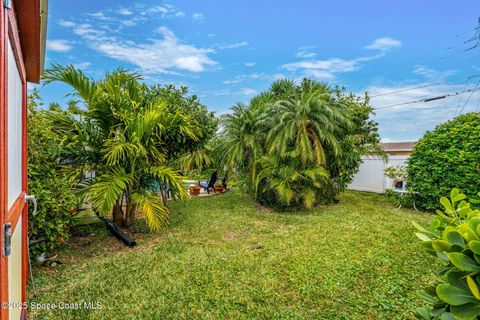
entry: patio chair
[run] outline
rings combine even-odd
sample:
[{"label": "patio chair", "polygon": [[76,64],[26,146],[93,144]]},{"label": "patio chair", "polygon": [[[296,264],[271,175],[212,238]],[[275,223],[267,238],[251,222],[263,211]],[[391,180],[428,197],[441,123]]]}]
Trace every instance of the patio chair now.
[{"label": "patio chair", "polygon": [[227,179],[225,175],[224,177],[222,177],[220,178],[222,183],[222,185],[225,191],[226,189],[227,191]]},{"label": "patio chair", "polygon": [[213,191],[214,187],[215,183],[216,183],[218,178],[218,174],[217,171],[214,171],[211,175],[210,179],[207,181],[209,182],[205,181],[200,182],[200,186],[206,190],[209,195],[210,189],[212,189]]}]

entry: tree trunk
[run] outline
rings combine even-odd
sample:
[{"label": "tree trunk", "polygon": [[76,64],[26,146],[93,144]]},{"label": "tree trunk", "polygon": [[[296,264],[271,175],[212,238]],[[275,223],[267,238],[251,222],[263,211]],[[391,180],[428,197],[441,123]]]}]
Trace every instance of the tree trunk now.
[{"label": "tree trunk", "polygon": [[127,200],[126,207],[126,211],[122,221],[122,226],[127,228],[131,226],[133,223],[135,219],[135,216],[136,206],[132,204],[129,200]]},{"label": "tree trunk", "polygon": [[130,212],[126,213],[128,214],[128,226],[131,226],[134,222],[135,221],[136,207],[135,205],[132,205],[130,209]]},{"label": "tree trunk", "polygon": [[123,218],[123,214],[121,208],[121,201],[120,203],[117,201],[113,208],[113,220],[115,224],[120,225],[122,222]]}]

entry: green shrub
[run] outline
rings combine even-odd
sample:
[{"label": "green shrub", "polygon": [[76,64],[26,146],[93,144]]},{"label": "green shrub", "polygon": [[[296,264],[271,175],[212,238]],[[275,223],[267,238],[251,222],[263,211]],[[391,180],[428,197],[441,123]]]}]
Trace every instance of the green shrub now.
[{"label": "green shrub", "polygon": [[268,90],[252,98],[249,105],[238,104],[232,108],[232,112],[222,117],[222,129],[220,136],[224,146],[219,153],[223,167],[232,172],[237,172],[243,175],[244,187],[260,204],[279,209],[293,209],[310,208],[316,205],[338,202],[338,195],[351,182],[361,163],[361,155],[380,149],[376,123],[370,119],[373,109],[369,105],[369,96],[359,97],[340,88],[332,88],[324,83],[306,79],[299,83],[285,79],[275,81]]},{"label": "green shrub", "polygon": [[478,199],[467,202],[467,196],[455,188],[450,192],[450,199],[443,197],[439,201],[444,208],[444,211],[437,210],[438,216],[434,218],[429,229],[425,229],[414,223],[415,227],[421,232],[415,234],[424,242],[422,244],[428,252],[443,261],[444,265],[436,271],[436,280],[431,286],[426,288],[420,295],[424,300],[428,302],[429,306],[418,309],[418,319],[459,319],[463,320],[476,319],[480,316],[480,210],[472,208],[472,203],[479,203]]},{"label": "green shrub", "polygon": [[385,194],[386,198],[399,207],[410,208],[417,208],[419,205],[418,195],[408,190],[407,191],[406,193],[401,193],[397,192],[394,190],[390,189],[386,189]]},{"label": "green shrub", "polygon": [[36,196],[38,204],[38,211],[34,217],[30,209],[29,222],[29,236],[31,240],[47,239],[47,241],[32,246],[32,251],[35,255],[52,250],[69,237],[69,228],[72,223],[70,209],[76,206],[76,198],[69,187],[68,179],[59,169],[56,159],[56,143],[59,139],[52,131],[46,111],[38,109],[39,103],[38,95],[34,92],[29,98],[28,123],[28,181],[29,193]]},{"label": "green shrub", "polygon": [[419,194],[422,205],[427,209],[439,209],[437,199],[455,187],[461,188],[468,197],[474,196],[476,191],[480,190],[480,113],[468,113],[438,126],[418,141],[408,161],[408,178],[409,186]]}]

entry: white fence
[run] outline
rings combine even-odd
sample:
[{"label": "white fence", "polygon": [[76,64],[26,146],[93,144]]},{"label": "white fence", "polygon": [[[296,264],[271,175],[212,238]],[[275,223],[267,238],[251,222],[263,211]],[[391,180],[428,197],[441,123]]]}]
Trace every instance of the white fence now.
[{"label": "white fence", "polygon": [[373,156],[364,156],[362,160],[359,171],[354,177],[353,182],[346,188],[353,190],[366,191],[379,193],[383,193],[387,188],[391,188],[393,181],[385,176],[384,171],[386,167],[392,166],[405,165],[408,158],[408,156],[388,156],[388,162],[385,162],[381,157]]}]

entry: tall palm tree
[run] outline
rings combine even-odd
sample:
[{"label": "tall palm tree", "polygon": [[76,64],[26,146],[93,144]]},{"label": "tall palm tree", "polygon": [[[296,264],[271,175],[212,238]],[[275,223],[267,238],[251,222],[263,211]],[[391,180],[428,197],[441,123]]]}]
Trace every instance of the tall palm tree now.
[{"label": "tall palm tree", "polygon": [[255,174],[255,162],[262,156],[264,149],[265,126],[263,125],[265,120],[265,114],[263,109],[248,107],[242,104],[237,104],[232,109],[232,113],[225,115],[222,119],[221,125],[222,127],[222,136],[224,143],[222,162],[228,168],[233,168],[243,172],[247,172],[246,178],[251,183]]},{"label": "tall palm tree", "polygon": [[[142,212],[150,228],[157,229],[166,223],[168,215],[167,198],[166,192],[170,191],[174,196],[182,200],[189,197],[178,173],[168,166],[165,153],[167,142],[172,136],[196,139],[200,133],[193,120],[178,112],[170,112],[161,100],[146,102],[139,75],[120,69],[106,75],[103,80],[95,81],[84,75],[82,71],[70,66],[53,65],[53,67],[45,72],[45,83],[62,82],[72,87],[87,109],[78,114],[64,111],[51,112],[53,128],[65,136],[59,152],[59,159],[72,172],[72,179],[78,183],[81,197],[85,200],[91,202],[95,210],[103,215],[113,212],[114,221],[125,226],[132,225],[138,210]],[[158,182],[161,187],[161,198],[152,188],[152,181]]]}]

